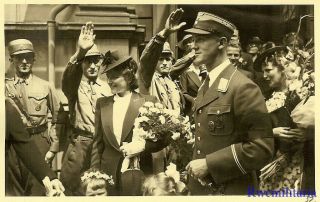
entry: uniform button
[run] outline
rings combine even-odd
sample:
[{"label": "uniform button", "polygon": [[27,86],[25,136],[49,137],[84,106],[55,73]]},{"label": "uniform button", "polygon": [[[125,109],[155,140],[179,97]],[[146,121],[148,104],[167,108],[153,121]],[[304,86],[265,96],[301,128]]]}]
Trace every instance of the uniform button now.
[{"label": "uniform button", "polygon": [[198,127],[200,127],[200,123],[198,123]]},{"label": "uniform button", "polygon": [[197,138],[199,142],[201,138],[200,137],[199,135]]},{"label": "uniform button", "polygon": [[219,111],[218,109],[217,114],[220,114],[220,110]]},{"label": "uniform button", "polygon": [[197,154],[200,155],[201,154],[200,150],[197,150]]},{"label": "uniform button", "polygon": [[198,112],[200,115],[202,112],[201,108]]},{"label": "uniform button", "polygon": [[20,93],[19,98],[22,98],[22,95]]}]

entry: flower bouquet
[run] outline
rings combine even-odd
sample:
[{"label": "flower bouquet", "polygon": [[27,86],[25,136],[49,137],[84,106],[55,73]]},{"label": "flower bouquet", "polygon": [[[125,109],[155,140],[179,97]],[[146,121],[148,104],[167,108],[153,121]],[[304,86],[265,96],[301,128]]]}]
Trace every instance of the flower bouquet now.
[{"label": "flower bouquet", "polygon": [[180,116],[178,111],[173,110],[165,109],[163,105],[159,103],[146,102],[139,110],[140,114],[138,118],[137,117],[134,124],[133,135],[133,139],[139,139],[150,140],[155,142],[166,139],[171,137],[173,140],[177,140],[182,136],[188,140],[192,139],[192,134],[190,126],[189,117]]},{"label": "flower bouquet", "polygon": [[[273,162],[270,163],[261,169],[260,182],[260,190],[279,190],[285,188],[297,190],[301,188],[303,173],[304,162],[303,151],[305,135],[305,129],[314,126],[314,97],[315,93],[314,70],[314,47],[308,48],[312,41],[312,39],[301,49],[295,45],[291,48],[287,47],[289,51],[287,55],[280,58],[281,63],[284,68],[284,72],[286,76],[286,83],[288,88],[287,92],[280,95],[273,94],[273,98],[266,102],[269,113],[273,116],[276,117],[279,122],[274,122],[276,126],[288,126],[292,129],[300,132],[295,132],[298,134],[299,138],[291,136],[292,140],[286,140],[286,144],[284,140],[279,140],[279,149]],[[295,36],[296,40],[300,30],[301,20],[306,17],[313,17],[308,15],[300,18],[299,26]]]}]

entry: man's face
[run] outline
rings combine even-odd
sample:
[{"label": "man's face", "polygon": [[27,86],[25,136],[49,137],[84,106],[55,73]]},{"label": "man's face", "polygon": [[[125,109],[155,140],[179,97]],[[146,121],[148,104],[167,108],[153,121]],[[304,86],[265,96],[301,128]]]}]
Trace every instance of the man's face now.
[{"label": "man's face", "polygon": [[30,74],[32,69],[32,67],[34,63],[34,53],[30,53],[25,53],[16,55],[12,55],[10,60],[12,64],[15,68],[17,73],[22,76],[25,76]]},{"label": "man's face", "polygon": [[262,68],[264,78],[267,82],[269,86],[269,87],[274,88],[280,88],[283,82],[283,80],[285,77],[285,76],[282,70],[281,72],[278,67],[274,66],[271,62],[267,62],[269,63],[263,65]]},{"label": "man's face", "polygon": [[129,90],[129,88],[128,83],[124,77],[121,72],[114,70],[109,70],[111,71],[107,72],[107,77],[108,83],[110,87],[112,94],[122,94]]},{"label": "man's face", "polygon": [[239,42],[239,31],[238,30],[234,30],[234,32],[230,40]]},{"label": "man's face", "polygon": [[215,36],[211,35],[194,35],[194,42],[195,58],[193,62],[194,65],[198,66],[204,64],[204,65],[208,65],[212,63],[212,61],[216,59],[218,55],[219,51],[218,46],[219,48],[220,43],[220,39]]},{"label": "man's face", "polygon": [[103,60],[101,56],[88,56],[87,58],[86,56],[82,64],[83,74],[86,78],[91,79],[96,79],[98,75],[99,70]]},{"label": "man's face", "polygon": [[185,43],[185,52],[187,53],[191,52],[194,46],[194,42],[193,38],[188,39]]},{"label": "man's face", "polygon": [[257,55],[259,51],[259,48],[257,44],[249,44],[247,48],[247,52],[252,55]]},{"label": "man's face", "polygon": [[172,58],[170,54],[162,54],[159,59],[156,67],[157,72],[163,75],[168,74],[169,74],[170,71],[173,64]]},{"label": "man's face", "polygon": [[240,58],[240,48],[229,46],[227,48],[227,55],[231,62],[234,64],[238,62]]}]

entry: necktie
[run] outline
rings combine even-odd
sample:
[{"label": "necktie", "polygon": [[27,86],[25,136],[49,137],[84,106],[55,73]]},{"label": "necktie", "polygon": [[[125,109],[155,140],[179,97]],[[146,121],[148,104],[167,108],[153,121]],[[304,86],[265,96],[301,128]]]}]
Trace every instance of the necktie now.
[{"label": "necktie", "polygon": [[203,83],[205,80],[207,76],[207,72],[200,72],[199,76],[201,77],[201,82]]},{"label": "necktie", "polygon": [[209,88],[209,83],[210,79],[209,76],[207,76],[204,82],[203,87],[203,95],[205,95],[205,94]]}]

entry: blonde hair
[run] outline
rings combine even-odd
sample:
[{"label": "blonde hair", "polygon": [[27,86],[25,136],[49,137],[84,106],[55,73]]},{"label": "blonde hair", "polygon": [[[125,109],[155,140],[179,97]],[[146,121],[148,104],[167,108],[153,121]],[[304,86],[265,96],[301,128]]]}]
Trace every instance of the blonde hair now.
[{"label": "blonde hair", "polygon": [[92,189],[95,190],[105,188],[107,189],[108,184],[113,185],[113,181],[112,178],[107,175],[103,172],[97,169],[93,168],[91,168],[83,173],[81,177],[81,188],[83,195],[85,195],[87,190],[88,185],[90,184]]},{"label": "blonde hair", "polygon": [[180,195],[179,189],[177,184],[173,178],[168,176],[163,173],[158,173],[160,174],[154,175],[146,179],[142,187],[142,194],[145,196],[167,196]]}]

